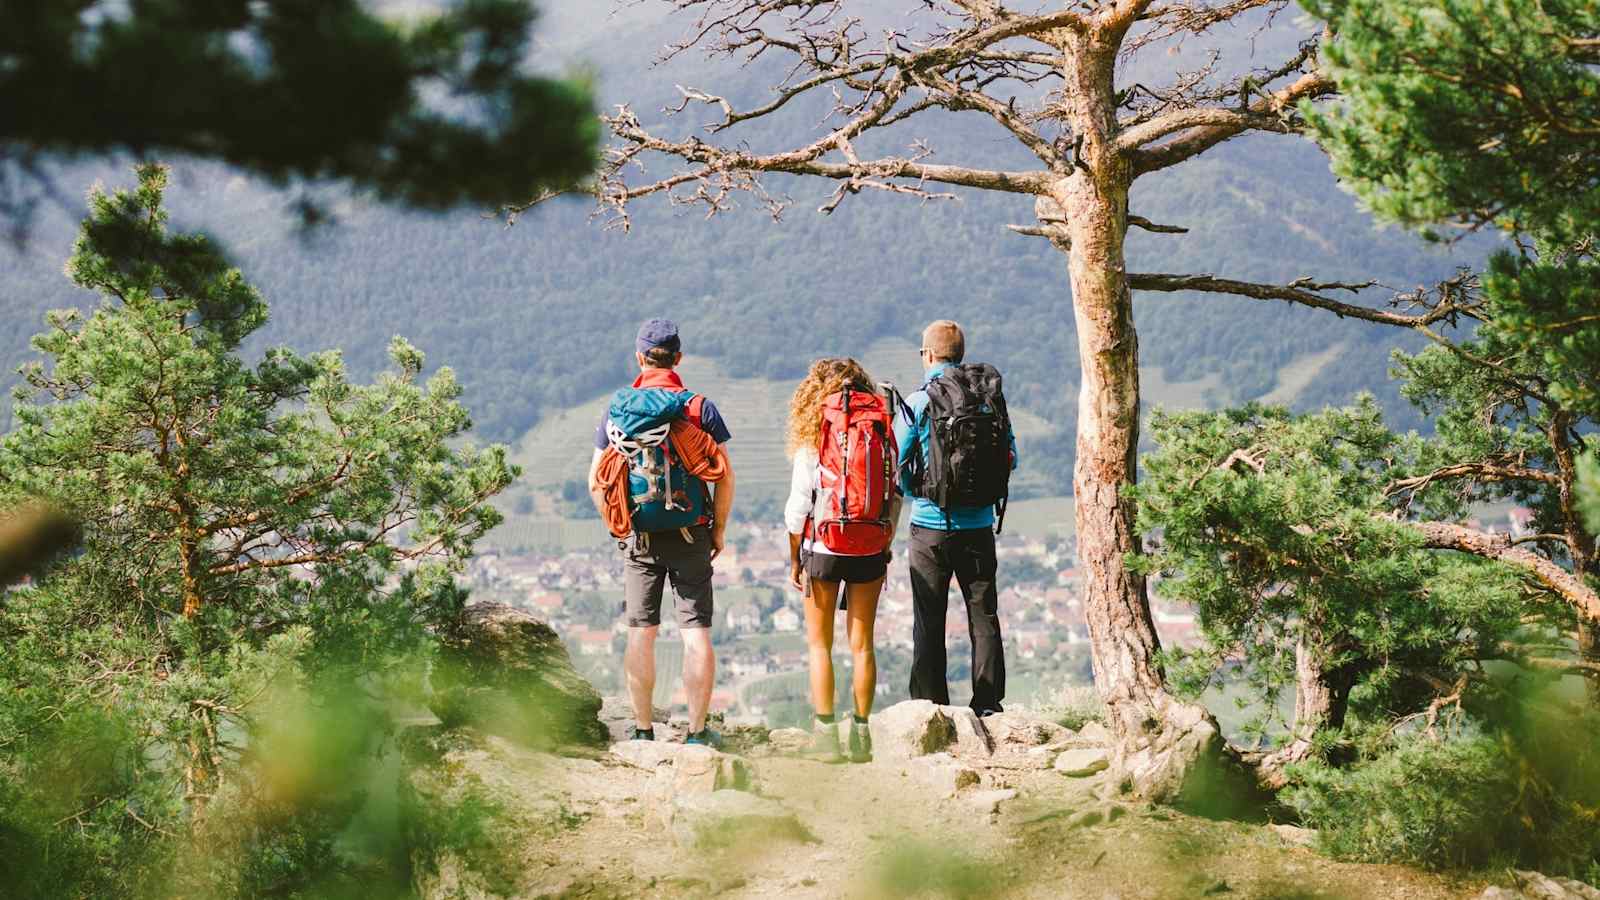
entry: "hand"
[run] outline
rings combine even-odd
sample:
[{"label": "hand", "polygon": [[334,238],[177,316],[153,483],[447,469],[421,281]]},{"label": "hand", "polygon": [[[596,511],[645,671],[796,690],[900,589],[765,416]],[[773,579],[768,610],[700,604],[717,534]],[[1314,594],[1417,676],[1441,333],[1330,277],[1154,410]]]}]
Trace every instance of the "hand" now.
[{"label": "hand", "polygon": [[799,591],[804,592],[805,588],[804,579],[805,575],[801,562],[794,559],[791,563],[791,569],[789,582],[792,587]]},{"label": "hand", "polygon": [[711,531],[711,547],[710,560],[713,561],[721,554],[725,546],[725,536],[723,528],[717,527]]}]

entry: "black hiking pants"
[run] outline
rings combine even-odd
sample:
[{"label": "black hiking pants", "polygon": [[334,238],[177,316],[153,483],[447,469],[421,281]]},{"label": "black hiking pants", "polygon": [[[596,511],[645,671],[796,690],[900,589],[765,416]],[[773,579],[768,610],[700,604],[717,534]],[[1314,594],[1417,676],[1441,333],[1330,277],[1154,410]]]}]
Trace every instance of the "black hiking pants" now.
[{"label": "black hiking pants", "polygon": [[1005,672],[1001,631],[997,611],[995,534],[988,528],[948,531],[911,526],[910,571],[913,594],[913,657],[909,689],[912,699],[927,699],[941,705],[949,705],[945,635],[950,583],[953,575],[966,601],[969,637],[972,643],[972,708],[981,714],[1000,710],[1005,691]]}]

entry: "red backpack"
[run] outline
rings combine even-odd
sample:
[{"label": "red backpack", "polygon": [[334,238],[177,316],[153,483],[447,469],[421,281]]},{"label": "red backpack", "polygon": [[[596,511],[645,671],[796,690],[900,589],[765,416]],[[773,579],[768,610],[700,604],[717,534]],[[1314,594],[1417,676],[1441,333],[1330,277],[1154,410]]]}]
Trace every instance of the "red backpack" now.
[{"label": "red backpack", "polygon": [[822,503],[816,506],[817,522],[807,531],[828,550],[839,555],[874,555],[887,549],[893,537],[889,512],[896,485],[897,446],[894,435],[891,408],[884,396],[846,389],[824,399],[819,452],[819,475]]}]

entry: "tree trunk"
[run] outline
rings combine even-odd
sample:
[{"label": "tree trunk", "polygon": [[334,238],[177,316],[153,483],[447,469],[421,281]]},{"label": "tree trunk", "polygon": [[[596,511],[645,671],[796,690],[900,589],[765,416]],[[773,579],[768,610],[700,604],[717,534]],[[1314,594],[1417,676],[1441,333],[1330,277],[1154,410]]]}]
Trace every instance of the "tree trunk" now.
[{"label": "tree trunk", "polygon": [[[1596,538],[1583,524],[1583,517],[1577,509],[1577,470],[1576,451],[1571,442],[1572,417],[1569,413],[1558,409],[1552,416],[1546,432],[1551,441],[1559,477],[1557,496],[1568,553],[1571,559],[1572,571],[1580,578],[1600,575],[1600,562],[1596,558]],[[1575,636],[1579,662],[1600,662],[1600,621],[1588,618],[1580,610]],[[1600,676],[1591,672],[1585,675],[1589,704],[1600,709]]]},{"label": "tree trunk", "polygon": [[[1600,624],[1580,617],[1577,633],[1577,644],[1578,658],[1580,662],[1600,666]],[[1600,708],[1600,670],[1590,668],[1585,670],[1585,677],[1589,702],[1592,707]]]},{"label": "tree trunk", "polygon": [[1345,718],[1351,686],[1347,673],[1328,669],[1323,665],[1322,656],[1313,646],[1314,637],[1302,632],[1296,646],[1296,701],[1290,739],[1285,745],[1262,759],[1258,776],[1263,786],[1273,790],[1281,789],[1285,783],[1284,767],[1309,758],[1314,745],[1313,740],[1319,730],[1341,728]]},{"label": "tree trunk", "polygon": [[1082,600],[1089,630],[1096,684],[1107,705],[1115,739],[1113,766],[1137,795],[1156,801],[1184,801],[1200,762],[1217,759],[1225,748],[1218,727],[1202,706],[1181,703],[1166,690],[1144,578],[1130,571],[1125,557],[1140,551],[1128,489],[1135,481],[1140,409],[1137,343],[1124,258],[1130,166],[1115,152],[1114,45],[1087,35],[1071,54],[1064,87],[1071,109],[1070,121],[1083,163],[1053,185],[1051,196],[1064,216],[1070,241],[1069,268],[1081,368],[1074,488],[1078,551],[1085,577]]}]

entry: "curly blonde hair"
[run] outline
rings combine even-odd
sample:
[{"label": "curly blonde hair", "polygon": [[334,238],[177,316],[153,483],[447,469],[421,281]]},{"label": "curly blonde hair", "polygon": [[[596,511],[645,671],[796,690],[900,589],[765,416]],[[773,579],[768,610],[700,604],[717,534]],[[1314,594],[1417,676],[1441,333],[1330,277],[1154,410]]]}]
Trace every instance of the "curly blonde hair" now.
[{"label": "curly blonde hair", "polygon": [[792,459],[799,449],[818,446],[823,401],[831,394],[841,391],[847,386],[852,390],[867,393],[877,393],[873,380],[859,362],[852,358],[823,358],[814,362],[805,377],[796,388],[790,403],[787,452]]}]

